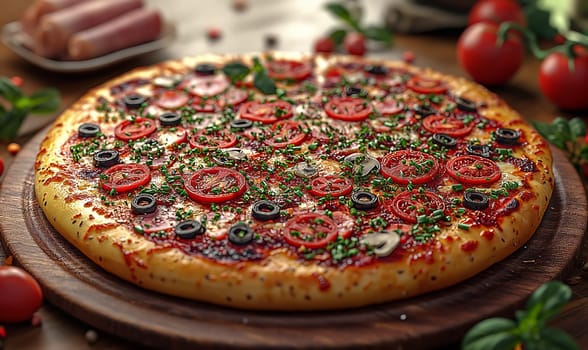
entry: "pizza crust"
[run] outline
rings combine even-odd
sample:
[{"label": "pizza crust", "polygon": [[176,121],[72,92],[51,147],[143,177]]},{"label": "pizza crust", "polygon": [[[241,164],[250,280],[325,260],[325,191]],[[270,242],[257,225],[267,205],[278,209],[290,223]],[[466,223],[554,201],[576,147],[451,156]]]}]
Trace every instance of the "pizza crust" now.
[{"label": "pizza crust", "polygon": [[[386,62],[386,64],[447,81],[453,93],[487,105],[481,114],[490,119],[499,118],[504,126],[519,129],[527,142],[514,153],[524,154],[535,163],[538,171],[525,173],[526,188],[517,195],[518,208],[509,215],[503,216],[496,227],[474,227],[466,231],[458,229],[456,221],[435,238],[436,252],[428,259],[389,261],[385,260],[366,266],[340,268],[320,265],[298,259],[287,249],[277,249],[262,261],[219,262],[183,253],[178,249],[157,245],[100,213],[98,198],[75,199],[75,190],[82,180],[62,177],[61,172],[67,157],[62,146],[77,132],[77,126],[93,115],[98,96],[106,96],[111,87],[133,79],[152,79],[156,76],[182,72],[197,62],[227,62],[239,57],[248,62],[250,57],[203,56],[167,62],[156,66],[137,69],[91,90],[59,117],[41,145],[36,163],[35,189],[39,203],[47,218],[57,231],[95,263],[117,276],[145,288],[163,293],[237,308],[261,310],[310,310],[352,308],[406,298],[454,285],[476,274],[508,256],[525,244],[539,225],[551,196],[554,181],[551,165],[551,155],[545,141],[514,111],[495,95],[482,87],[464,79],[452,77],[427,69],[422,69],[395,62]],[[319,73],[335,60],[352,61],[360,59],[336,56],[329,58],[318,56],[313,58]],[[297,55],[284,55],[290,58],[302,57]],[[468,251],[464,246],[476,248]]]}]

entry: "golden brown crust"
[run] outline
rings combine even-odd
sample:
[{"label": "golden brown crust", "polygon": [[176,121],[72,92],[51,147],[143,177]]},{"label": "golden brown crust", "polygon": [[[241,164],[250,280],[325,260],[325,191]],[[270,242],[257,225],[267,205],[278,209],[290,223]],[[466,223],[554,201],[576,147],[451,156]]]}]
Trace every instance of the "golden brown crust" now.
[{"label": "golden brown crust", "polygon": [[[101,205],[98,190],[80,179],[62,177],[61,172],[69,160],[63,147],[76,132],[79,124],[99,117],[95,109],[100,96],[108,96],[110,88],[133,79],[153,79],[157,76],[183,72],[197,62],[217,62],[221,64],[241,57],[203,56],[167,62],[151,67],[137,69],[91,90],[59,117],[43,142],[36,164],[35,188],[38,200],[49,221],[65,238],[96,263],[114,274],[143,287],[160,292],[239,308],[277,310],[333,309],[355,307],[405,298],[450,286],[470,277],[509,255],[527,242],[538,226],[549,201],[553,187],[550,153],[546,143],[522,118],[495,95],[480,86],[466,80],[395,62],[383,62],[390,67],[396,67],[446,81],[452,94],[488,105],[480,113],[490,120],[499,120],[503,126],[520,130],[526,143],[514,151],[515,155],[528,157],[538,169],[524,174],[525,188],[517,192],[518,208],[499,219],[494,227],[478,225],[466,230],[459,229],[455,219],[435,237],[433,260],[407,258],[397,261],[385,261],[365,266],[334,267],[294,258],[287,249],[277,249],[263,260],[223,263],[184,253],[178,249],[155,244],[97,210]],[[334,61],[355,61],[360,59],[345,57],[326,58],[319,56],[314,58],[317,72],[322,72]],[[476,130],[473,136],[488,141],[488,133]],[[81,199],[75,199],[78,192],[91,194]]]}]

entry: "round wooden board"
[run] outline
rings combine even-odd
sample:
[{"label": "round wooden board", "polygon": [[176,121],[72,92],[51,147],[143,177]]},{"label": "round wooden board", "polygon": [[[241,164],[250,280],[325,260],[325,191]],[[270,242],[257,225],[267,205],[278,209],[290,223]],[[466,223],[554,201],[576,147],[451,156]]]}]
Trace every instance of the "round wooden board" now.
[{"label": "round wooden board", "polygon": [[97,328],[143,344],[171,349],[193,347],[206,348],[257,349],[325,349],[329,348],[356,349],[380,348],[391,349],[421,349],[432,348],[458,341],[469,327],[479,320],[496,315],[512,316],[512,311],[522,306],[530,293],[543,283],[563,276],[573,264],[580,248],[588,216],[586,200],[581,181],[571,165],[560,151],[554,150],[556,187],[548,210],[539,229],[528,244],[506,259],[467,281],[441,291],[402,301],[350,310],[321,312],[257,312],[237,310],[167,296],[141,289],[106,273],[82,255],[53,229],[37,204],[33,191],[33,163],[44,131],[23,149],[6,175],[0,194],[0,229],[4,245],[20,264],[39,280],[49,301],[79,319]]}]

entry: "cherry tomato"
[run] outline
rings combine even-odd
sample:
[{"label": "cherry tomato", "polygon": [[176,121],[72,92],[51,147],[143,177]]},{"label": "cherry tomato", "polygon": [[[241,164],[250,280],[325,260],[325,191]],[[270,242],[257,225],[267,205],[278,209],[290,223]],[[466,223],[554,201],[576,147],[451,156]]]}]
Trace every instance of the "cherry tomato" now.
[{"label": "cherry tomato", "polygon": [[399,150],[388,154],[381,160],[381,174],[387,178],[391,178],[394,182],[405,185],[409,183],[416,184],[421,184],[432,180],[438,172],[439,168],[438,162],[432,155],[413,150]]},{"label": "cherry tomato", "polygon": [[467,125],[461,120],[455,118],[447,117],[440,115],[431,115],[423,119],[423,127],[432,133],[441,133],[453,137],[460,137],[468,135],[474,127],[474,123],[468,123]]},{"label": "cherry tomato", "polygon": [[323,37],[314,42],[314,52],[319,53],[332,53],[335,49],[335,42],[329,37]]},{"label": "cherry tomato", "polygon": [[266,124],[270,124],[282,119],[286,119],[292,116],[293,113],[291,104],[281,100],[273,102],[268,102],[264,103],[253,101],[248,102],[242,105],[239,111],[241,118],[259,122]]},{"label": "cherry tomato", "polygon": [[306,136],[302,129],[302,123],[295,121],[279,121],[273,125],[271,129],[265,135],[264,143],[275,148],[284,148],[290,145],[299,145],[305,140]]},{"label": "cherry tomato", "polygon": [[191,148],[207,149],[226,148],[234,146],[237,142],[237,138],[234,134],[227,130],[222,130],[210,131],[206,129],[201,129],[190,137],[189,141]]},{"label": "cherry tomato", "polygon": [[103,189],[107,191],[115,190],[118,193],[128,192],[149,183],[151,179],[150,169],[146,165],[140,164],[132,163],[130,164],[118,164],[109,168],[102,173],[100,182]]},{"label": "cherry tomato", "polygon": [[463,32],[458,41],[457,50],[458,59],[461,65],[472,78],[480,83],[488,85],[499,85],[508,81],[517,71],[522,64],[524,59],[524,46],[519,35],[512,33],[508,34],[503,44],[499,46],[497,44],[497,36],[498,24],[480,22],[469,27]]},{"label": "cherry tomato", "polygon": [[221,167],[212,167],[198,170],[191,175],[184,184],[189,197],[195,201],[202,203],[219,203],[235,199],[245,192],[246,188],[246,178],[240,173],[232,169]]},{"label": "cherry tomato", "polygon": [[329,195],[335,198],[346,195],[351,193],[353,184],[351,180],[347,178],[334,175],[327,175],[325,176],[319,177],[312,180],[310,184],[311,186],[310,193],[316,196],[320,196],[321,197]]},{"label": "cherry tomato", "polygon": [[349,32],[344,38],[343,45],[347,53],[353,55],[362,56],[366,53],[366,48],[365,37],[361,33],[355,32]]},{"label": "cherry tomato", "polygon": [[332,118],[347,121],[360,121],[365,120],[369,116],[373,109],[370,103],[364,99],[351,97],[345,97],[343,98],[336,98],[332,99],[325,105],[324,109],[327,115]]},{"label": "cherry tomato", "polygon": [[558,107],[565,110],[575,110],[588,108],[588,54],[584,51],[576,50],[576,56],[573,60],[573,71],[571,71],[566,56],[560,52],[556,52],[549,55],[540,65],[539,78],[540,87],[543,94],[553,103]]},{"label": "cherry tomato", "polygon": [[3,173],[4,169],[4,161],[1,157],[0,159],[0,177]]},{"label": "cherry tomato", "polygon": [[119,139],[125,141],[135,140],[149,135],[156,131],[157,127],[155,121],[148,119],[139,117],[133,120],[126,120],[117,125],[115,129],[115,136]]},{"label": "cherry tomato", "polygon": [[449,175],[461,183],[473,185],[488,184],[498,181],[501,177],[501,170],[495,162],[489,159],[472,155],[464,155],[452,158],[447,162],[446,167]]},{"label": "cherry tomato", "polygon": [[522,7],[514,0],[483,0],[477,2],[470,11],[468,19],[468,24],[471,25],[481,22],[487,22],[500,24],[500,23],[509,21],[518,23],[522,26],[526,26],[526,18]]},{"label": "cherry tomato", "polygon": [[421,76],[413,76],[406,84],[407,87],[415,92],[423,94],[441,94],[446,92],[447,88],[445,84],[440,80],[432,78]]},{"label": "cherry tomato", "polygon": [[186,93],[182,91],[172,90],[167,90],[156,99],[155,102],[159,107],[167,109],[177,109],[187,104],[189,97]]},{"label": "cherry tomato", "polygon": [[337,225],[332,219],[325,215],[316,213],[309,213],[298,215],[287,221],[284,228],[284,239],[290,244],[297,247],[303,246],[310,249],[317,249],[326,247],[328,243],[334,241],[338,235]]},{"label": "cherry tomato", "polygon": [[274,79],[279,80],[291,80],[300,81],[305,79],[309,77],[312,73],[312,68],[310,63],[290,60],[272,60],[267,62],[267,71],[269,76]]},{"label": "cherry tomato", "polygon": [[417,217],[423,215],[429,215],[437,210],[445,210],[445,205],[439,196],[433,192],[427,191],[420,192],[416,190],[409,192],[402,192],[393,199],[391,203],[391,208],[394,213],[403,220],[409,223],[417,223]]},{"label": "cherry tomato", "polygon": [[14,323],[26,321],[31,319],[35,311],[37,311],[42,304],[43,296],[42,290],[36,280],[28,273],[24,270],[20,268],[12,266],[0,266],[0,322]]}]

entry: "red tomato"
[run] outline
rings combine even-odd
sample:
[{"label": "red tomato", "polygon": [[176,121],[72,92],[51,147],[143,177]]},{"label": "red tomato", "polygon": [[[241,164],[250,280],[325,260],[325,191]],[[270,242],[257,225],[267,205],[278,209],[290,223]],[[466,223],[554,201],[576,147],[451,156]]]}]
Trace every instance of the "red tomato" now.
[{"label": "red tomato", "polygon": [[117,125],[115,129],[115,135],[119,140],[127,141],[139,139],[147,136],[155,132],[157,128],[156,123],[152,120],[144,118],[139,117],[134,120],[126,120]]},{"label": "red tomato", "polygon": [[189,197],[195,201],[202,203],[219,203],[235,199],[245,192],[246,188],[246,179],[242,174],[235,170],[222,167],[212,167],[198,170],[191,175],[184,184]]},{"label": "red tomato", "polygon": [[588,55],[583,51],[576,50],[576,56],[573,60],[573,71],[571,71],[568,63],[568,59],[561,52],[556,52],[549,55],[541,64],[539,74],[539,81],[541,90],[546,97],[559,108],[566,110],[575,110],[588,108]]},{"label": "red tomato", "polygon": [[213,113],[219,111],[219,107],[216,101],[212,98],[203,98],[199,96],[195,96],[192,100],[191,107],[192,108],[197,112],[209,113]]},{"label": "red tomato", "polygon": [[266,124],[270,124],[282,119],[286,119],[292,116],[293,113],[291,104],[281,100],[277,100],[279,101],[262,103],[255,101],[248,102],[242,105],[239,111],[241,118],[259,122]]},{"label": "red tomato", "polygon": [[193,135],[192,135],[189,140],[190,145],[192,148],[207,149],[226,148],[234,146],[237,142],[236,136],[228,130],[224,130],[210,131],[206,129],[202,129]]},{"label": "red tomato", "polygon": [[455,118],[447,117],[440,115],[431,115],[426,117],[423,121],[423,127],[427,130],[433,133],[441,133],[453,137],[460,137],[468,135],[474,127],[474,123],[470,123],[466,125],[460,120]]},{"label": "red tomato", "polygon": [[370,103],[364,99],[351,97],[345,97],[343,98],[336,98],[332,99],[326,104],[324,108],[327,115],[332,118],[347,121],[360,121],[364,120],[369,116],[373,109]]},{"label": "red tomato", "polygon": [[290,244],[297,247],[303,246],[310,249],[316,249],[323,248],[336,239],[338,235],[338,228],[336,223],[326,215],[314,213],[308,213],[306,214],[298,215],[287,221],[284,230],[284,239]]},{"label": "red tomato", "polygon": [[305,79],[309,77],[312,72],[312,68],[310,64],[311,63],[289,60],[272,60],[267,62],[267,67],[268,75],[272,78],[278,80],[293,80],[300,81]]},{"label": "red tomato", "polygon": [[0,159],[0,177],[3,173],[4,169],[4,161],[1,157]]},{"label": "red tomato", "polygon": [[432,78],[420,76],[415,76],[410,79],[406,84],[407,87],[415,92],[425,94],[441,94],[446,92],[447,88],[445,84],[440,80]]},{"label": "red tomato", "polygon": [[343,44],[344,48],[347,53],[352,55],[363,56],[366,51],[366,47],[365,38],[363,34],[356,32],[350,32],[345,36]]},{"label": "red tomato", "polygon": [[518,23],[522,26],[526,26],[526,18],[522,8],[515,0],[481,0],[483,1],[478,1],[470,11],[468,19],[468,24],[471,25],[481,22],[497,23],[498,24],[509,21]]},{"label": "red tomato", "polygon": [[445,206],[440,197],[435,193],[428,191],[420,192],[416,190],[411,192],[403,192],[392,199],[391,208],[394,213],[403,220],[409,223],[417,223],[417,217],[421,215],[429,215],[437,210],[444,210]]},{"label": "red tomato", "polygon": [[189,98],[188,94],[182,91],[172,90],[167,90],[156,99],[155,102],[159,107],[167,109],[175,109],[179,108],[183,106],[188,102]]},{"label": "red tomato", "polygon": [[316,196],[325,196],[329,195],[335,198],[346,195],[351,193],[353,184],[351,180],[347,178],[341,177],[334,175],[327,175],[325,176],[319,177],[312,180],[310,184],[311,186],[310,193]]},{"label": "red tomato", "polygon": [[42,290],[36,280],[28,273],[20,268],[12,266],[0,266],[0,322],[14,323],[26,321],[31,319],[35,311],[37,311],[42,304],[43,296]]},{"label": "red tomato", "polygon": [[416,184],[421,184],[432,180],[438,171],[439,166],[437,160],[431,155],[419,151],[409,150],[400,150],[388,154],[381,161],[381,170],[382,175],[393,180],[394,182],[405,185],[409,183]]},{"label": "red tomato", "polygon": [[265,137],[264,143],[275,148],[284,148],[290,145],[299,145],[305,140],[306,136],[301,127],[301,123],[296,121],[279,121],[273,125],[270,131],[266,132]]},{"label": "red tomato", "polygon": [[497,45],[497,33],[498,25],[491,23],[485,23],[481,22],[468,27],[459,38],[457,46],[457,53],[458,59],[461,65],[469,74],[473,79],[480,83],[488,85],[499,85],[508,81],[517,71],[522,64],[524,59],[524,46],[519,35],[510,32],[501,47]]},{"label": "red tomato", "polygon": [[323,37],[314,42],[314,52],[319,53],[332,53],[335,49],[335,42],[329,37]]},{"label": "red tomato", "polygon": [[449,175],[461,183],[473,185],[488,184],[495,182],[501,178],[501,170],[495,162],[489,159],[472,155],[464,155],[452,158],[447,162],[446,167]]},{"label": "red tomato", "polygon": [[151,179],[150,170],[146,165],[140,164],[133,163],[129,164],[118,164],[111,167],[104,171],[101,176],[101,184],[103,189],[107,191],[116,190],[117,193],[127,192],[149,183]]}]

